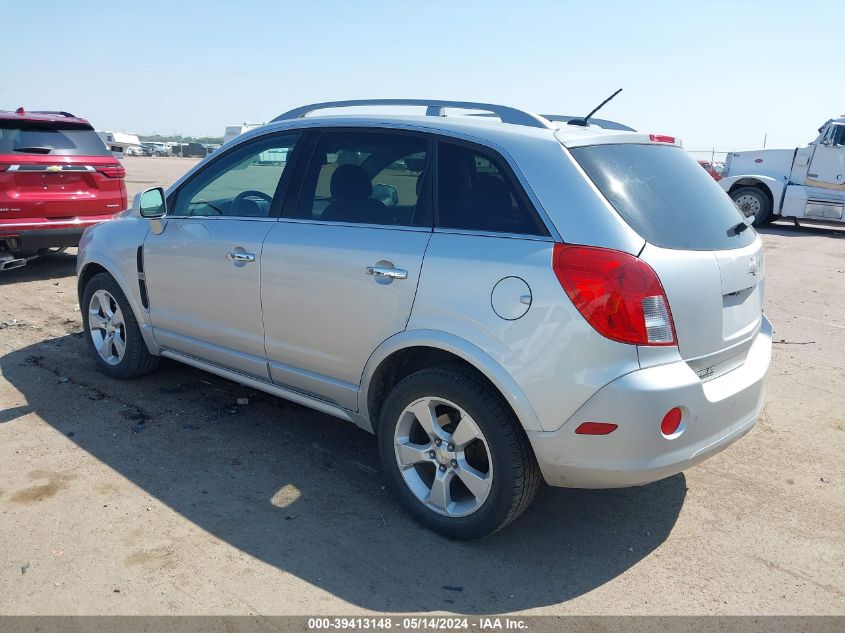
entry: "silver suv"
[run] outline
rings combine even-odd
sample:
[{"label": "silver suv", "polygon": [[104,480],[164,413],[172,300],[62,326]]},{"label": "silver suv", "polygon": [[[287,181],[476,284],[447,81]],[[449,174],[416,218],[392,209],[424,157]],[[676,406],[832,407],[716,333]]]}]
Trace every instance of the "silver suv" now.
[{"label": "silver suv", "polygon": [[[376,435],[385,479],[408,512],[427,527],[454,538],[477,538],[503,527],[527,509],[542,479],[554,486],[600,488],[644,484],[678,473],[726,447],[752,428],[763,401],[763,380],[771,357],[771,325],[762,312],[764,270],[761,240],[716,183],[672,138],[563,118],[559,122],[504,106],[455,102],[383,100],[318,104],[297,109],[235,139],[196,166],[166,191],[153,188],[137,196],[132,209],[84,233],[78,259],[78,287],[86,336],[103,371],[114,378],[132,378],[153,370],[164,356],[347,420]],[[318,110],[352,105],[424,105],[427,115],[306,115]],[[446,108],[482,110],[493,116],[445,116]]]}]

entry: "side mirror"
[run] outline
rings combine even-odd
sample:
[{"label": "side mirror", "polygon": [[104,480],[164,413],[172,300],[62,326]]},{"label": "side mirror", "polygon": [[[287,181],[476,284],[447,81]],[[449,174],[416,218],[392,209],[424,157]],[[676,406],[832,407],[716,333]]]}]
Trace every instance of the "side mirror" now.
[{"label": "side mirror", "polygon": [[373,186],[373,192],[371,197],[381,202],[388,207],[393,207],[398,205],[399,201],[398,191],[395,187],[385,184],[377,184]]},{"label": "side mirror", "polygon": [[158,187],[144,190],[139,196],[140,199],[138,205],[140,215],[145,218],[152,219],[163,217],[166,213],[166,203],[164,191],[162,187]]}]

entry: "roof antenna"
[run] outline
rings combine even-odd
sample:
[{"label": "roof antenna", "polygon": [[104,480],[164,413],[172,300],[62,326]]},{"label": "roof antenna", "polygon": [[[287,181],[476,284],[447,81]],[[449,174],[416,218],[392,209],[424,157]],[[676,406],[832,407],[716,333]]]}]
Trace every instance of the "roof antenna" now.
[{"label": "roof antenna", "polygon": [[575,125],[585,127],[589,125],[589,120],[592,116],[620,93],[622,90],[621,88],[617,90],[600,104],[590,112],[587,116],[582,119],[572,119],[568,121],[568,125]]}]

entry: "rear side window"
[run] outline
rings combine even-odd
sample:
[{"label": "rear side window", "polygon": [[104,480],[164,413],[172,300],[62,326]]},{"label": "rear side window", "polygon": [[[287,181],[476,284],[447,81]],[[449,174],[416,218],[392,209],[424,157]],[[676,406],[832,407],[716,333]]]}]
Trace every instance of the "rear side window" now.
[{"label": "rear side window", "polygon": [[524,195],[514,183],[502,160],[485,151],[472,147],[441,142],[438,147],[438,227],[486,232],[508,233],[547,236],[548,232]]},{"label": "rear side window", "polygon": [[297,218],[323,221],[397,226],[431,226],[426,182],[428,158],[428,140],[422,136],[385,132],[353,131],[326,131],[321,134],[306,173],[296,213]]},{"label": "rear side window", "polygon": [[625,144],[606,144],[571,149],[572,154],[609,202],[631,227],[645,240],[659,247],[684,250],[719,250],[741,248],[753,242],[756,235],[751,227],[737,234],[731,229],[744,219],[731,200],[707,172],[681,148],[667,145]]},{"label": "rear side window", "polygon": [[63,126],[59,123],[40,123],[21,121],[0,121],[0,154],[72,156],[113,156],[94,130],[79,126]]}]

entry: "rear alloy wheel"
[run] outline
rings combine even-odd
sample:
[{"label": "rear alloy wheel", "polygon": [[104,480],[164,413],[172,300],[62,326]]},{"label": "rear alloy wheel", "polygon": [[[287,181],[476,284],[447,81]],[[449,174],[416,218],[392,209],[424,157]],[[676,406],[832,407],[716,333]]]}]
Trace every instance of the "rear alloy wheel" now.
[{"label": "rear alloy wheel", "polygon": [[454,403],[439,397],[423,397],[409,404],[402,413],[394,431],[394,451],[397,463],[406,485],[418,500],[434,512],[449,517],[463,517],[471,514],[483,505],[489,496],[493,473],[490,453],[484,434],[469,414]]},{"label": "rear alloy wheel", "polygon": [[731,193],[731,198],[737,207],[745,218],[754,217],[753,226],[759,226],[772,220],[772,205],[768,198],[761,190],[756,187],[746,186],[737,189]]},{"label": "rear alloy wheel", "polygon": [[523,431],[512,412],[495,389],[471,372],[459,367],[435,367],[411,374],[392,389],[383,407],[378,430],[381,461],[388,481],[404,507],[420,523],[451,538],[462,539],[479,538],[502,528],[517,517],[527,508],[537,491],[540,481],[539,468]]},{"label": "rear alloy wheel", "polygon": [[158,365],[159,357],[150,354],[142,337],[138,324],[131,307],[117,282],[109,274],[101,273],[91,278],[85,288],[81,304],[83,325],[90,346],[101,369],[110,376],[116,378],[133,378],[150,372]]}]

